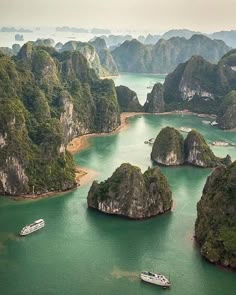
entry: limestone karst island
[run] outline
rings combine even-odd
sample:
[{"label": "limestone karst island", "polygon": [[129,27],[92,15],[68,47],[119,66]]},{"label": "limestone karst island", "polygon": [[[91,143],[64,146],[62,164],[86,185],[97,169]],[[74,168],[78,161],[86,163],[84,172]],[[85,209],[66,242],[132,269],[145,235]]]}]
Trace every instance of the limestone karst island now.
[{"label": "limestone karst island", "polygon": [[65,295],[117,295],[124,294],[149,295],[167,292],[171,295],[236,295],[236,33],[235,12],[232,1],[193,1],[188,5],[182,1],[90,1],[26,1],[22,3],[13,0],[1,3],[0,22],[0,295]]}]

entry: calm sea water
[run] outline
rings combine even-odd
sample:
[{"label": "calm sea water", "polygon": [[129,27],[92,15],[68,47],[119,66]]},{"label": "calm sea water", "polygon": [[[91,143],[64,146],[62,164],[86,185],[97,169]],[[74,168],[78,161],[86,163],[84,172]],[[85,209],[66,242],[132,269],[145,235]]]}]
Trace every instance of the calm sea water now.
[{"label": "calm sea water", "polygon": [[165,79],[166,75],[162,74],[147,74],[127,73],[122,73],[118,76],[113,78],[114,81],[116,86],[123,85],[128,87],[136,92],[139,100],[142,105],[145,103],[147,97],[147,93],[150,93],[154,84],[158,82],[163,83]]},{"label": "calm sea water", "polygon": [[[167,177],[172,190],[175,206],[172,212],[143,221],[133,221],[117,217],[105,215],[92,210],[87,209],[86,199],[90,184],[64,195],[40,200],[34,200],[16,202],[5,198],[0,198],[0,295],[31,294],[37,295],[48,294],[58,295],[63,294],[97,295],[144,294],[203,295],[235,295],[236,285],[235,273],[216,266],[209,263],[202,258],[193,240],[194,224],[196,217],[196,205],[201,196],[202,189],[207,177],[213,170],[203,169],[186,166],[187,167],[160,168]],[[215,140],[226,140],[236,143],[236,133],[222,131],[212,127],[203,125],[200,118],[193,116],[166,115],[162,116],[146,115],[129,119],[129,128],[117,134],[91,138],[89,148],[75,155],[76,162],[82,166],[97,170],[97,180],[106,179],[121,163],[126,162],[139,166],[144,172],[151,164],[150,157],[151,147],[143,142],[157,135],[161,128],[168,126],[179,127],[183,126],[194,127],[204,135],[208,142]],[[142,270],[148,270],[162,273],[170,277],[173,286],[168,290],[164,290],[157,286],[147,284],[140,281],[139,275]],[[45,228],[31,235],[21,238],[17,236],[22,226],[39,218],[44,218],[46,223]],[[228,152],[236,161],[236,147],[214,147],[214,152],[219,156],[225,156]]]}]

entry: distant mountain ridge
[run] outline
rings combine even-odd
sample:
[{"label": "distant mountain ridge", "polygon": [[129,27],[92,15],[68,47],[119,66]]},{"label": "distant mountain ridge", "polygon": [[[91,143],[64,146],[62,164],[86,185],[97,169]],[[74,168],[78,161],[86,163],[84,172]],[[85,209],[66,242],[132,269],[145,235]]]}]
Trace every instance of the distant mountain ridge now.
[{"label": "distant mountain ridge", "polygon": [[[153,45],[157,43],[160,39],[164,39],[167,40],[173,37],[183,37],[187,39],[190,39],[193,35],[198,34],[200,34],[206,36],[211,39],[216,39],[224,41],[227,45],[233,48],[236,48],[236,30],[224,31],[215,32],[211,33],[207,33],[196,31],[185,29],[173,29],[161,34],[153,34],[149,33],[147,36],[141,35],[135,37],[129,34],[130,35],[103,35],[99,36],[99,37],[104,39],[106,42],[108,46],[113,48],[119,46],[124,42],[128,40],[131,40],[135,38],[142,43],[148,45],[146,44],[151,44]],[[96,37],[94,37],[91,41],[96,39]]]},{"label": "distant mountain ridge", "polygon": [[168,73],[174,70],[178,64],[187,61],[192,55],[200,55],[208,61],[212,63],[217,63],[224,54],[232,49],[222,41],[218,40],[214,40],[202,35],[194,35],[189,39],[181,37],[173,37],[168,40],[161,39],[154,45],[145,45],[135,39],[130,41],[126,41],[120,46],[114,49],[111,53],[117,65],[119,71],[123,72],[152,73]]}]

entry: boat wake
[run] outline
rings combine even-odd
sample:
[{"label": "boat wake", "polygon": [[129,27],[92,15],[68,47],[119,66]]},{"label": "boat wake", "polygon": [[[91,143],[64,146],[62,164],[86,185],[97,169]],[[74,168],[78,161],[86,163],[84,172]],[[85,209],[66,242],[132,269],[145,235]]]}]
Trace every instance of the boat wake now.
[{"label": "boat wake", "polygon": [[116,267],[114,267],[112,272],[111,273],[112,277],[118,279],[125,278],[132,282],[134,281],[138,281],[139,279],[139,272],[135,272],[127,271],[122,270]]}]

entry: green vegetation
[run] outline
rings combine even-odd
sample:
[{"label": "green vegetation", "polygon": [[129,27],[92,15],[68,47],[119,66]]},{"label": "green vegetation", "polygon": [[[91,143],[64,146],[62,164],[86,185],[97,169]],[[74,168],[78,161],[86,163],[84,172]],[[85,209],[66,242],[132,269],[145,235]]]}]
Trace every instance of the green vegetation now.
[{"label": "green vegetation", "polygon": [[236,127],[236,91],[232,91],[225,96],[221,105],[219,114],[217,119],[222,129],[231,129]]},{"label": "green vegetation", "polygon": [[162,129],[156,138],[152,149],[151,156],[152,160],[165,165],[176,165],[183,164],[184,160],[184,141],[183,137],[180,133],[179,131],[174,128],[170,127],[167,127]]},{"label": "green vegetation", "polygon": [[121,85],[116,87],[116,91],[117,97],[121,112],[141,112],[143,109],[139,101],[136,93],[127,87]]},{"label": "green vegetation", "polygon": [[218,158],[214,155],[210,148],[207,144],[204,138],[200,133],[195,130],[193,130],[188,133],[184,143],[185,159],[186,162],[197,166],[206,167],[214,167],[220,164],[220,162]]},{"label": "green vegetation", "polygon": [[185,140],[179,131],[171,127],[163,128],[157,136],[154,143],[151,154],[151,159],[155,162],[164,165],[168,166],[175,165],[181,165],[185,163],[190,164],[201,167],[215,167],[222,164],[228,166],[232,163],[229,155],[222,159],[215,156],[206,142],[204,138],[200,133],[195,130],[191,130],[188,134]]},{"label": "green vegetation", "polygon": [[[97,44],[92,43],[91,41],[92,44],[84,42],[76,41],[70,41],[66,43],[65,43],[60,50],[62,52],[67,51],[73,52],[77,52],[79,53],[87,59],[88,64],[90,68],[94,70],[96,74],[100,77],[105,77],[115,73],[109,71],[115,66],[115,65],[110,54],[106,49],[97,51],[96,52],[95,48]],[[98,58],[101,56],[102,59]]]},{"label": "green vegetation", "polygon": [[213,113],[217,114],[221,111],[219,107],[221,105],[223,97],[229,92],[236,89],[236,72],[230,68],[236,65],[235,50],[229,52],[219,61],[217,65],[211,64],[203,59],[202,57],[194,56],[189,60],[183,64],[178,65],[176,69],[170,74],[166,78],[164,85],[164,98],[166,105],[166,110],[181,109],[188,109],[195,112]]},{"label": "green vegetation", "polygon": [[[212,63],[217,63],[224,54],[231,49],[224,42],[217,40],[212,40],[205,36],[201,35],[194,35],[189,39],[179,37],[175,37],[168,40],[161,39],[154,45],[145,45],[135,39],[123,42],[120,46],[115,48],[111,53],[120,72],[132,72],[141,73],[145,72],[154,73],[171,73],[179,64],[184,62],[195,55],[201,56],[206,60]],[[201,76],[199,76],[200,80]],[[203,78],[202,81],[204,83]]]},{"label": "green vegetation", "polygon": [[153,113],[157,112],[161,112],[165,111],[164,93],[164,89],[162,84],[160,83],[156,83],[153,87],[151,93],[148,93],[147,95],[147,99],[145,103],[143,109],[144,107],[145,112],[149,112]]},{"label": "green vegetation", "polygon": [[221,166],[216,169],[208,179],[203,190],[203,194],[197,206],[197,210],[198,214],[195,226],[195,232],[196,238],[200,245],[202,255],[212,262],[236,268],[236,189],[236,161],[232,165],[227,168]]},{"label": "green vegetation", "polygon": [[20,194],[39,193],[57,190],[66,190],[75,186],[75,170],[72,156],[65,151],[67,143],[76,135],[91,132],[108,132],[116,128],[120,123],[120,113],[113,81],[107,80],[100,81],[93,70],[89,68],[86,59],[78,52],[64,52],[60,54],[50,47],[36,46],[31,42],[27,42],[21,49],[17,57],[12,58],[2,55],[0,57],[0,89],[1,93],[0,104],[0,171],[8,177],[6,183],[0,179],[0,193],[16,195]]},{"label": "green vegetation", "polygon": [[143,175],[140,168],[124,162],[120,167],[117,168],[110,178],[100,183],[94,181],[89,191],[87,199],[88,205],[89,207],[94,208],[106,213],[115,214],[137,219],[150,217],[162,213],[171,209],[172,203],[171,192],[166,178],[157,167],[148,169]]}]

